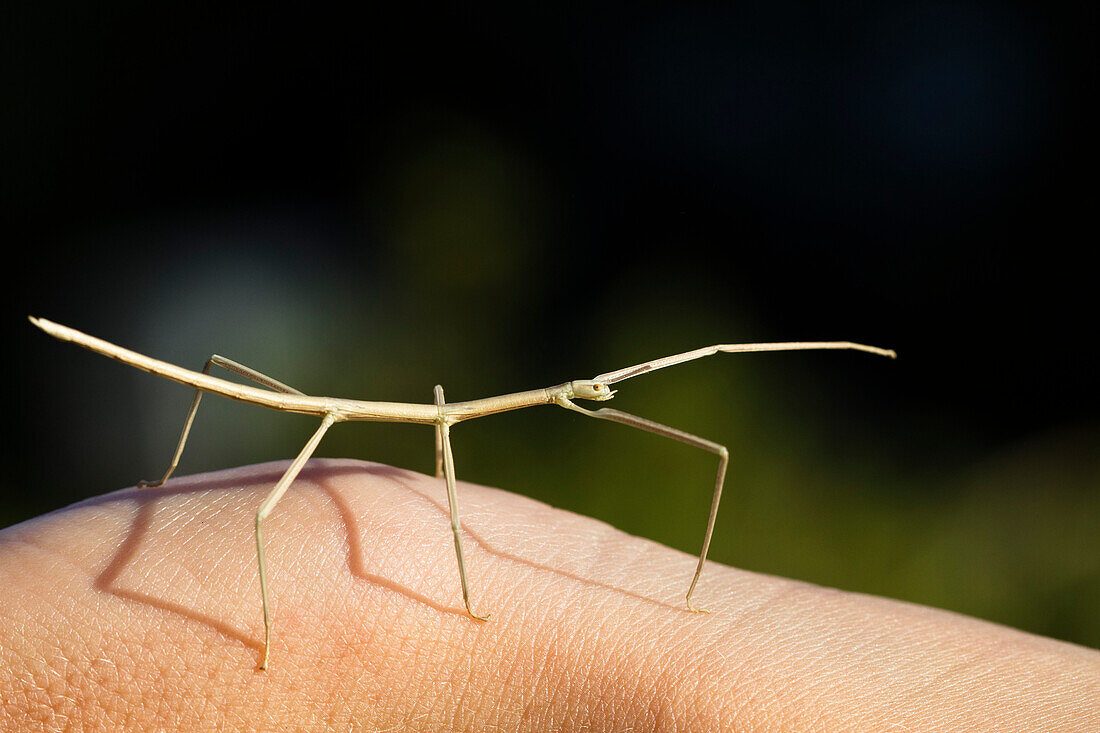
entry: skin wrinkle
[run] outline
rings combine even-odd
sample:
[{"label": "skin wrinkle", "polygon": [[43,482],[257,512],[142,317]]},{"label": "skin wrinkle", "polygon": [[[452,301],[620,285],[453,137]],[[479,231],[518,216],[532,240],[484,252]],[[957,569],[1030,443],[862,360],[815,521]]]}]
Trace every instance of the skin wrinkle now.
[{"label": "skin wrinkle", "polygon": [[[751,647],[752,631],[742,631],[742,629],[766,629],[768,620],[762,617],[763,610],[777,603],[779,597],[786,591],[786,587],[768,584],[764,593],[757,592],[761,597],[754,602],[738,607],[723,599],[722,613],[730,615],[729,631],[713,639],[707,648],[715,649]],[[765,711],[771,703],[769,696],[774,694],[772,684],[745,684],[743,680],[753,680],[755,674],[757,683],[764,669],[756,657],[742,654],[732,665],[723,669],[731,688],[748,691],[738,696],[736,706],[728,717],[738,719],[743,717],[739,710],[751,710],[754,705]],[[762,622],[753,622],[754,617]],[[732,642],[730,637],[736,635]]]},{"label": "skin wrinkle", "polygon": [[[789,696],[790,702],[797,707],[802,707],[813,712],[817,717],[826,718],[826,708],[831,707],[832,697],[827,690],[821,690],[819,680],[812,676],[812,669],[806,669],[802,676],[793,680],[792,688],[798,690]],[[838,640],[829,636],[827,632],[820,636],[820,642],[810,650],[816,656],[831,660],[831,665],[837,669],[853,669],[862,663],[871,659],[874,655],[873,643],[862,649],[858,655],[850,646],[841,645],[842,651],[831,653],[827,650],[835,648]],[[865,690],[858,687],[852,690],[853,695],[865,694]],[[861,679],[856,682],[862,686],[870,683]]]},{"label": "skin wrinkle", "polygon": [[531,727],[536,730],[548,728],[546,717],[555,722],[569,716],[574,707],[571,703],[573,699],[569,689],[570,680],[579,678],[581,674],[581,667],[590,656],[584,645],[585,638],[572,633],[572,629],[564,624],[559,624],[556,628],[568,632],[563,644],[545,644],[544,657],[545,661],[546,695],[544,699],[549,702],[548,710],[534,720],[536,724]]},{"label": "skin wrinkle", "polygon": [[[430,712],[430,700],[421,701],[415,693],[417,689],[428,687],[426,680],[430,678],[433,668],[419,666],[413,663],[413,654],[404,638],[396,641],[397,652],[390,655],[398,667],[404,669],[411,669],[411,674],[406,674],[402,680],[403,685],[399,688],[401,692],[399,699],[411,699],[415,701],[413,710],[406,715],[406,720],[413,720],[416,713],[417,707],[425,707],[425,718]],[[372,671],[377,675],[378,671],[375,667]]]},{"label": "skin wrinkle", "polygon": [[[837,637],[829,620],[832,616],[826,615],[818,622],[819,632],[813,626],[806,631],[814,631],[810,652],[814,659],[829,659],[835,669],[858,669],[866,661],[873,661],[876,656],[873,638],[856,639],[845,636]],[[802,691],[793,693],[791,700],[797,707],[802,700],[806,701],[804,707],[811,710],[824,707],[832,702],[832,698],[823,693],[812,666],[807,665],[801,671],[801,675],[792,679],[792,687]],[[792,608],[799,608],[805,603],[806,591],[799,589],[792,593]],[[870,679],[856,678],[856,686],[868,685]],[[865,690],[858,687],[850,693],[865,694]],[[881,628],[875,628],[870,635],[881,634]],[[827,593],[824,609],[828,610],[828,599],[832,595]],[[857,652],[863,659],[857,659]],[[892,680],[884,680],[887,684]]]},{"label": "skin wrinkle", "polygon": [[[902,653],[893,655],[908,665],[917,657],[915,643],[912,633],[902,628],[899,632],[899,637],[903,644],[897,650]],[[880,693],[890,688],[895,691],[891,694],[898,699],[911,700],[916,695],[919,700],[919,694],[914,692],[920,686],[912,685],[907,688],[894,684],[889,688],[875,691]],[[956,639],[949,639],[943,646],[943,651],[947,653],[957,653]],[[875,629],[870,642],[873,646],[875,634],[881,637],[881,629]],[[938,691],[942,694],[949,686],[941,685]],[[953,678],[947,677],[946,681],[951,682]]]},{"label": "skin wrinkle", "polygon": [[456,667],[462,660],[462,646],[451,641],[452,637],[443,637],[436,633],[434,643],[425,650],[430,658],[439,662],[430,667],[432,673],[427,677],[430,681],[428,688],[443,691],[438,700],[429,698],[424,706],[424,719],[429,719],[429,714],[441,714],[449,717],[449,722],[453,730],[456,724],[461,700],[456,684],[458,675]]},{"label": "skin wrinkle", "polygon": [[670,687],[674,676],[678,676],[679,672],[673,672],[670,664],[666,664],[662,670],[653,681],[653,687],[648,696],[650,702],[645,711],[648,717],[646,722],[651,724],[653,730],[692,730],[685,723],[678,720],[675,711],[678,699],[672,700],[665,690]]},{"label": "skin wrinkle", "polygon": [[[509,671],[503,685],[505,689],[526,689],[530,691],[518,716],[518,722],[537,722],[537,718],[532,714],[537,711],[536,705],[539,700],[538,691],[547,680],[547,673],[553,657],[553,652],[563,640],[562,636],[566,631],[560,626],[551,626],[545,631],[546,625],[537,625],[534,629],[534,636],[541,639],[548,635],[545,645],[547,653],[539,656],[533,669],[526,670],[526,675],[521,675],[523,662],[516,659],[510,659]],[[526,679],[526,684],[512,685],[517,678]]]},{"label": "skin wrinkle", "polygon": [[[676,723],[675,730],[705,730],[717,720],[717,711],[713,709],[714,697],[706,693],[706,688],[719,674],[724,666],[717,659],[707,666],[706,659],[700,659],[695,651],[689,644],[681,643],[681,651],[678,663],[669,662],[669,677],[676,681],[676,696],[663,712],[668,718]],[[676,668],[680,670],[679,676],[674,676]]]},{"label": "skin wrinkle", "polygon": [[[829,720],[838,725],[842,721],[834,720],[836,716],[827,711],[833,707],[833,699],[836,695],[835,691],[820,689],[820,682],[811,665],[788,680],[787,689],[791,691],[788,696],[789,701],[795,708],[802,707],[811,717],[806,720]],[[855,656],[849,647],[841,645],[842,653],[830,653],[829,650],[835,648],[837,640],[831,636],[826,624],[820,633],[816,633],[811,636],[817,641],[811,645],[810,652],[813,658],[822,658],[830,660],[831,669],[839,671],[847,669],[855,669]],[[848,691],[849,695],[858,697],[867,695],[868,691],[864,686],[870,684],[870,680],[855,678],[856,687]]]},{"label": "skin wrinkle", "polygon": [[[706,694],[704,687],[726,667],[725,657],[720,655],[717,660],[712,660],[708,668],[705,659],[697,661],[698,653],[690,644],[682,642],[678,657],[669,659],[665,673],[669,679],[675,680],[675,669],[685,670],[689,673],[686,681],[680,677],[677,699],[680,703],[680,710],[687,710],[691,712],[684,720],[684,726],[689,729],[703,730],[705,721],[712,719],[704,714],[711,707],[712,697]],[[675,722],[676,707],[672,707],[668,713]]]},{"label": "skin wrinkle", "polygon": [[[585,711],[589,716],[598,718],[601,713],[607,713],[607,706],[617,697],[622,671],[629,662],[628,649],[623,648],[623,638],[619,628],[619,615],[606,615],[602,623],[593,624],[592,631],[606,630],[607,646],[601,649],[592,634],[577,635],[573,642],[573,647],[564,649],[560,656],[565,663],[562,670],[561,684],[571,699],[574,686],[590,685],[595,692]],[[600,664],[606,659],[606,665],[601,671]]]},{"label": "skin wrinkle", "polygon": [[[608,675],[613,678],[621,695],[608,695],[606,704],[609,708],[608,714],[613,716],[616,711],[614,704],[621,699],[628,700],[644,712],[647,707],[641,703],[643,699],[661,695],[655,678],[659,677],[660,658],[665,654],[667,650],[653,643],[652,627],[647,627],[645,635],[633,635],[626,629],[621,628],[626,614],[618,614],[616,618],[617,633],[613,636],[618,640],[617,655],[618,663],[608,671]],[[598,678],[601,671],[598,667],[589,669],[590,676]]]},{"label": "skin wrinkle", "polygon": [[[467,655],[457,667],[457,672],[459,684],[457,685],[459,692],[456,710],[456,717],[464,713],[462,717],[455,720],[476,720],[479,711],[476,699],[471,702],[471,695],[476,695],[476,690],[479,689],[474,662],[475,660]],[[469,725],[461,728],[470,729]],[[456,649],[460,645],[453,645]],[[456,724],[456,728],[461,727]]]},{"label": "skin wrinkle", "polygon": [[[682,673],[687,667],[683,664],[688,652],[683,641],[689,635],[681,633],[666,635],[662,626],[658,620],[648,627],[647,635],[653,639],[639,638],[640,654],[647,657],[643,663],[650,672],[650,679],[645,689],[640,690],[637,699],[649,700],[644,709],[655,730],[684,730],[681,721],[674,711],[684,702]],[[669,725],[661,727],[661,721],[669,721]],[[660,644],[661,637],[669,640],[664,644]]]},{"label": "skin wrinkle", "polygon": [[988,658],[991,650],[985,649],[977,649],[968,654],[962,659],[952,664],[946,665],[935,670],[933,674],[926,677],[921,684],[914,686],[913,693],[924,694],[939,686],[949,683],[953,680],[963,676],[961,673],[971,669],[975,669],[981,660]]},{"label": "skin wrinkle", "polygon": [[[49,595],[32,590],[28,593],[41,600],[47,612],[42,614],[38,623],[39,636],[43,639],[49,639],[46,654],[37,655],[44,681],[40,683],[35,683],[35,675],[28,671],[26,678],[20,678],[25,694],[35,689],[41,690],[47,701],[64,700],[68,702],[75,702],[72,698],[62,692],[82,680],[75,667],[69,663],[68,656],[60,646],[53,643],[48,622],[50,617],[56,618],[63,617],[63,611],[59,605],[64,599],[58,595]],[[56,553],[48,548],[41,548],[31,543],[24,543],[35,552],[56,559]],[[52,708],[58,707],[56,701],[43,703]],[[67,567],[81,568],[78,563],[66,563]],[[62,674],[61,669],[65,669],[67,674]]]},{"label": "skin wrinkle", "polygon": [[[67,657],[59,651],[51,657],[45,660],[45,672],[47,676],[52,675],[57,678],[55,683],[47,683],[52,706],[66,710],[78,711],[80,706],[76,699],[61,692],[73,687],[73,682],[79,682],[80,677]],[[72,706],[58,705],[58,700],[64,700]],[[70,713],[62,711],[61,715],[67,719],[71,717]],[[66,669],[66,674],[62,674],[61,668]]]},{"label": "skin wrinkle", "polygon": [[[612,615],[602,624],[608,628],[607,637],[611,639],[610,646],[602,649],[596,643],[595,639],[588,635],[582,636],[575,642],[578,646],[576,652],[564,658],[576,660],[576,665],[571,672],[563,677],[567,688],[578,685],[590,685],[597,691],[587,712],[594,719],[614,717],[613,705],[622,692],[621,683],[624,673],[631,661],[630,647],[624,648],[622,635],[619,630],[619,617]],[[600,668],[605,654],[610,661]]]},{"label": "skin wrinkle", "polygon": [[[535,710],[534,705],[540,701],[547,705],[549,701],[557,701],[569,698],[561,693],[562,686],[567,683],[568,677],[562,663],[567,663],[570,658],[578,657],[581,651],[570,654],[569,645],[577,643],[571,635],[561,644],[562,639],[561,634],[569,630],[560,625],[556,626],[551,625],[556,633],[551,642],[545,644],[545,653],[541,656],[540,675],[547,691],[542,699],[537,696],[539,684],[532,684],[530,688],[535,692],[528,697],[528,706]],[[549,710],[529,716],[525,714],[520,720],[531,720],[531,730],[546,729],[544,717],[548,715],[552,717],[559,707],[556,703],[549,706]]]}]

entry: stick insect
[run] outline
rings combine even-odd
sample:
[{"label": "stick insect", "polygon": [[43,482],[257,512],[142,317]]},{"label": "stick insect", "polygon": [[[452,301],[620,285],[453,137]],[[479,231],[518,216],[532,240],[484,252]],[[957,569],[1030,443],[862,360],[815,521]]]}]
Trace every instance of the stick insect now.
[{"label": "stick insect", "polygon": [[[455,403],[446,402],[442,386],[434,386],[434,404],[381,402],[310,396],[250,368],[219,355],[211,355],[200,373],[152,358],[42,318],[30,317],[31,323],[57,339],[70,342],[135,367],[197,389],[190,406],[170,465],[159,480],[138,482],[139,489],[161,487],[176,470],[204,391],[271,409],[321,417],[320,426],[280,478],[255,514],[255,536],[264,620],[264,650],[260,668],[268,667],[272,633],[272,621],[262,525],[314,452],[327,431],[337,422],[354,421],[397,422],[431,425],[435,428],[436,477],[445,479],[451,525],[465,610],[472,618],[485,622],[490,616],[475,614],[471,602],[462,543],[450,430],[457,423],[502,412],[541,405],[556,405],[588,417],[611,421],[666,437],[717,454],[719,462],[712,499],[700,554],[685,600],[689,611],[706,612],[695,606],[692,599],[708,554],[730,455],[724,445],[627,413],[608,408],[590,409],[577,405],[574,400],[606,402],[617,392],[609,386],[652,371],[723,352],[751,352],[808,350],[857,350],[895,359],[895,351],[851,342],[785,342],[715,345],[661,358],[596,376],[544,388]],[[211,376],[209,372],[215,365],[262,385],[254,387]]]}]

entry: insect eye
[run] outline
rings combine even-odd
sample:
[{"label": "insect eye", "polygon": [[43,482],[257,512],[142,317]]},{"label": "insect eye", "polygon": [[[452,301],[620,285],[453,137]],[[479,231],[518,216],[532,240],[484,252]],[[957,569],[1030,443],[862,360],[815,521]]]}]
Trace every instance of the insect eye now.
[{"label": "insect eye", "polygon": [[594,391],[599,391],[602,389],[602,385],[598,384],[597,384],[593,386]]}]

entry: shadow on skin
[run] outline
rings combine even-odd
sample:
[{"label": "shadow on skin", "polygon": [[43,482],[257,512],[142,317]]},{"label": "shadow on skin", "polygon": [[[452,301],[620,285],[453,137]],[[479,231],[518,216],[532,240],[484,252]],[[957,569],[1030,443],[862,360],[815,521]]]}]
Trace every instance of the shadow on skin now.
[{"label": "shadow on skin", "polygon": [[[189,619],[262,654],[263,646],[262,637],[244,633],[226,621],[151,594],[117,586],[118,578],[137,555],[152,525],[158,501],[172,496],[237,489],[221,480],[194,480],[185,477],[171,481],[166,487],[127,490],[87,500],[84,505],[103,505],[115,502],[134,501],[138,509],[124,540],[107,565],[92,582],[95,588],[131,602],[141,603]],[[410,471],[380,464],[334,465],[312,461],[302,471],[295,483],[305,480],[315,485],[331,499],[343,524],[346,540],[348,568],[359,579],[397,593],[440,612],[464,617],[468,614],[463,606],[445,604],[369,571],[364,560],[363,527],[340,490],[333,487],[331,480],[337,476],[366,475],[380,478],[428,503],[441,517],[439,532],[449,531],[450,514],[445,499],[441,504],[405,482],[417,475]],[[625,595],[663,608],[688,613],[686,608],[622,589],[493,547],[482,537],[463,526],[463,532],[485,552],[498,558]],[[265,470],[235,479],[273,485],[283,473],[283,468]],[[459,596],[457,565],[454,574],[455,595]],[[257,613],[259,617],[259,588],[257,580]],[[440,494],[446,495],[440,482]]]}]

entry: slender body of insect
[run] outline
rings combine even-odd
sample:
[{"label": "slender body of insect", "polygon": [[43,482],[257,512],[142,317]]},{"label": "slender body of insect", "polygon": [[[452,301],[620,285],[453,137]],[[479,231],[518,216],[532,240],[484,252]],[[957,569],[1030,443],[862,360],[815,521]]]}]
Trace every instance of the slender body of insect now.
[{"label": "slender body of insect", "polygon": [[[214,354],[199,373],[151,358],[46,319],[30,317],[31,323],[61,341],[68,341],[132,366],[197,389],[172,460],[161,480],[138,483],[140,488],[160,486],[169,479],[178,464],[204,391],[276,410],[320,416],[322,423],[276,484],[255,516],[255,533],[265,628],[264,651],[260,669],[268,667],[272,627],[262,525],[304,466],[330,427],[340,421],[406,422],[435,426],[437,477],[445,478],[452,529],[464,604],[471,617],[483,621],[489,618],[473,612],[462,545],[450,427],[462,421],[538,405],[556,405],[586,416],[612,421],[660,435],[715,453],[720,460],[702,547],[686,600],[690,611],[704,611],[693,606],[692,597],[707,557],[725,477],[729,454],[725,446],[649,420],[608,408],[592,410],[578,406],[573,400],[608,401],[615,393],[609,385],[655,370],[722,352],[752,352],[827,349],[850,349],[895,358],[894,351],[850,342],[797,342],[714,345],[602,374],[590,380],[576,380],[549,387],[464,402],[446,403],[441,385],[434,388],[434,404],[380,402],[310,396],[229,359]],[[211,366],[219,366],[260,384],[263,388],[244,385],[209,375]]]}]

